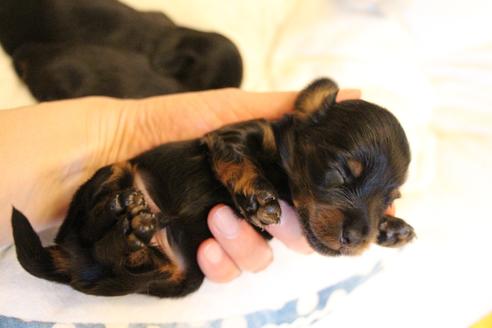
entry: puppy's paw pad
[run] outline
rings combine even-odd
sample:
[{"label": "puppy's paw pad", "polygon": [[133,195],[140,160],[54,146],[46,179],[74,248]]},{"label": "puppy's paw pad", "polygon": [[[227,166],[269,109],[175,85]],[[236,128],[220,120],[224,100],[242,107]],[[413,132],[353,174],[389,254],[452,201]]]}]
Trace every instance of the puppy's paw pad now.
[{"label": "puppy's paw pad", "polygon": [[121,193],[120,197],[122,202],[126,208],[130,215],[134,215],[140,212],[140,211],[147,210],[147,205],[143,194],[140,190],[130,189]]},{"label": "puppy's paw pad", "polygon": [[280,222],[281,210],[279,202],[275,192],[269,190],[265,188],[266,189],[257,189],[251,197],[238,197],[243,200],[238,202],[239,206],[242,210],[244,216],[253,224],[261,228],[271,224],[276,224]]},{"label": "puppy's paw pad", "polygon": [[269,201],[262,204],[260,206],[254,215],[255,220],[260,222],[259,223],[263,226],[272,224],[276,224],[280,222],[281,211],[279,201],[275,198],[271,198]]},{"label": "puppy's paw pad", "polygon": [[130,233],[127,237],[127,243],[130,251],[133,252],[137,251],[145,247],[146,246],[144,242],[141,241],[134,233]]},{"label": "puppy's paw pad", "polygon": [[130,250],[134,251],[145,247],[159,227],[158,221],[155,214],[152,213],[146,202],[142,192],[134,188],[128,188],[113,195],[109,202],[109,209],[114,215],[118,216],[122,225],[124,225],[123,230],[127,237],[127,241]]},{"label": "puppy's paw pad", "polygon": [[140,212],[148,209],[144,196],[142,192],[133,188],[129,188],[115,194],[113,196],[109,202],[109,208],[111,212],[117,215],[127,213],[131,215],[137,214]]},{"label": "puppy's paw pad", "polygon": [[109,202],[109,210],[114,214],[118,215],[124,213],[125,209],[125,208],[122,203],[121,198],[119,193],[113,196]]},{"label": "puppy's paw pad", "polygon": [[126,259],[126,266],[131,272],[135,273],[139,273],[146,270],[141,269],[145,269],[145,265],[150,263],[151,262],[149,250],[144,248],[140,248],[135,250],[130,253]]},{"label": "puppy's paw pad", "polygon": [[378,244],[382,246],[389,247],[399,247],[404,245],[408,243],[413,240],[416,236],[415,232],[412,226],[411,226],[404,221],[398,218],[393,217],[383,218],[379,226]]},{"label": "puppy's paw pad", "polygon": [[137,236],[142,240],[146,242],[149,242],[155,232],[157,228],[157,221],[156,217],[153,213],[147,212],[142,211],[133,217],[131,221],[131,226],[133,233]]}]

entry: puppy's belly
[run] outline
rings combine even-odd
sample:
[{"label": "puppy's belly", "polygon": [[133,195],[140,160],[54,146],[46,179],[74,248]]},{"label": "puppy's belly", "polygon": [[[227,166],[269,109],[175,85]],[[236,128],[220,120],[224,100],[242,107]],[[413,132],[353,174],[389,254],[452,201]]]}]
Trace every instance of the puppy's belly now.
[{"label": "puppy's belly", "polygon": [[[168,234],[167,228],[162,228],[156,232],[150,242],[150,245],[158,247],[162,253],[164,253],[178,269],[178,272],[184,273],[186,269],[186,262],[178,247],[171,245]],[[137,170],[134,175],[134,187],[141,191],[143,193],[145,200],[151,211],[155,214],[160,214],[161,212],[159,208],[151,197],[146,187],[143,179]]]}]

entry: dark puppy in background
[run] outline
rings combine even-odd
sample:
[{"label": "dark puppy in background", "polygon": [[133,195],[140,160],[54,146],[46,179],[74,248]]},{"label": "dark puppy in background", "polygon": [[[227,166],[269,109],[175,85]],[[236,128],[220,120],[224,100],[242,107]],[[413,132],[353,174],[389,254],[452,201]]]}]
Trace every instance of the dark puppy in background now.
[{"label": "dark puppy in background", "polygon": [[239,86],[242,78],[242,61],[237,47],[227,38],[219,34],[199,31],[175,25],[164,13],[137,11],[115,0],[3,0],[0,4],[0,41],[8,54],[12,56],[17,73],[21,77],[38,100],[71,98],[90,95],[102,95],[126,98],[140,98],[153,95]]},{"label": "dark puppy in background", "polygon": [[11,217],[18,260],[27,271],[38,277],[66,284],[84,293],[109,296],[137,293],[166,297],[183,296],[197,289],[204,278],[196,261],[196,252],[200,243],[211,236],[206,220],[208,212],[215,204],[223,203],[232,207],[267,238],[268,234],[261,230],[267,225],[278,223],[281,214],[278,199],[285,199],[298,211],[305,236],[316,252],[328,255],[352,255],[361,253],[371,243],[392,247],[403,245],[414,238],[413,228],[402,220],[385,214],[385,210],[399,194],[398,190],[405,180],[410,159],[410,152],[405,133],[395,117],[385,109],[361,100],[351,100],[335,103],[338,87],[330,80],[322,79],[314,82],[299,95],[295,105],[296,111],[276,121],[254,120],[226,126],[197,139],[161,145],[130,160],[101,168],[76,192],[65,220],[55,240],[55,245],[44,248],[27,219],[15,208]]},{"label": "dark puppy in background", "polygon": [[81,97],[89,95],[106,95],[119,98],[140,98],[169,93],[179,93],[188,89],[173,77],[158,74],[151,68],[146,57],[136,53],[93,45],[69,45],[58,43],[52,43],[42,44],[30,43],[19,48],[15,53],[14,67],[17,73],[30,88],[31,93],[38,101],[46,101]]}]

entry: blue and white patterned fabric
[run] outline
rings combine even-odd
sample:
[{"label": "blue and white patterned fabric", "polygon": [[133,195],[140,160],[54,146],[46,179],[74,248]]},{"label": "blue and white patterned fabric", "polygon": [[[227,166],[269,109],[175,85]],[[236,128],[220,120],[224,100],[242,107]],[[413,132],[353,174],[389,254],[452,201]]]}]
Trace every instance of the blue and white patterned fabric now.
[{"label": "blue and white patterned fabric", "polygon": [[252,328],[267,327],[271,328],[288,325],[299,326],[306,326],[311,324],[322,318],[331,312],[334,304],[340,302],[358,286],[380,271],[382,265],[379,263],[374,266],[372,271],[364,275],[356,275],[331,286],[325,288],[316,293],[308,295],[286,302],[283,306],[278,309],[263,310],[232,318],[214,320],[206,322],[189,324],[187,323],[118,323],[114,324],[94,323],[63,323],[32,321],[27,321],[17,318],[0,315],[0,328],[6,327],[11,328],[123,328],[237,328]]},{"label": "blue and white patterned fabric", "polygon": [[[198,291],[180,299],[164,299],[136,294],[114,297],[105,297],[88,295],[75,291],[71,287],[36,278],[25,272],[16,259],[15,247],[10,246],[0,251],[0,327],[47,327],[51,328],[74,327],[101,327],[105,328],[128,327],[156,327],[167,328],[218,327],[222,328],[306,326],[332,313],[336,313],[342,298],[382,271],[388,254],[381,248],[376,247],[358,257],[326,257],[315,254],[305,256],[293,252],[274,239],[271,243],[276,259],[268,269],[258,274],[244,273],[238,278],[226,284],[215,284],[206,280]],[[41,234],[42,240],[51,240],[50,233]]]}]

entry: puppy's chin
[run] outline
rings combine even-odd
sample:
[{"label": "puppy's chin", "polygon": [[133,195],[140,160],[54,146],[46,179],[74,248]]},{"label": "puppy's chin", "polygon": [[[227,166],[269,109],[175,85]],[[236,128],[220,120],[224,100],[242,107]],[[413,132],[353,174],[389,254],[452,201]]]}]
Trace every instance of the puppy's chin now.
[{"label": "puppy's chin", "polygon": [[298,208],[297,211],[299,215],[301,225],[305,236],[308,242],[313,249],[318,253],[323,255],[334,256],[342,255],[339,249],[332,246],[331,247],[325,243],[320,240],[313,231],[310,225],[309,220],[309,215],[307,209],[303,208]]},{"label": "puppy's chin", "polygon": [[331,248],[323,243],[317,238],[314,235],[310,230],[308,231],[304,230],[304,233],[307,240],[311,247],[318,253],[323,255],[332,256],[336,256],[343,255],[339,249],[335,249]]},{"label": "puppy's chin", "polygon": [[341,246],[336,248],[332,246],[331,247],[321,240],[315,236],[315,234],[311,231],[305,231],[304,232],[307,239],[311,247],[318,253],[322,255],[333,256],[341,256],[339,255],[348,256],[355,256],[360,255],[363,251],[367,249],[367,245],[364,245],[356,247],[349,247]]}]

